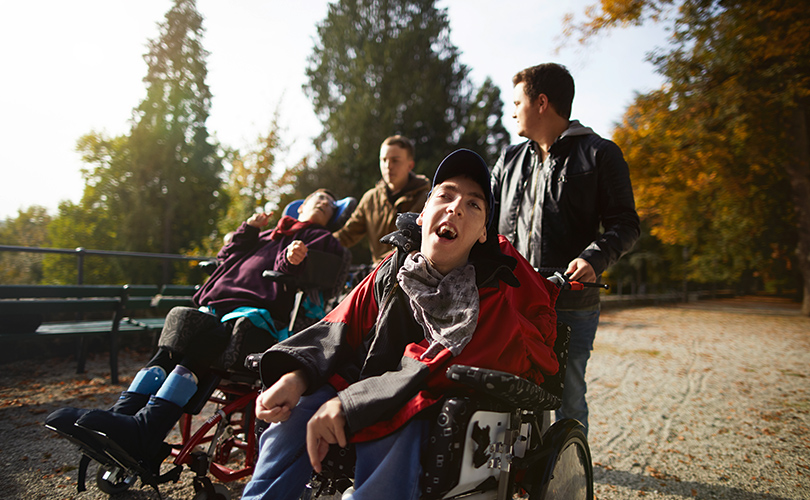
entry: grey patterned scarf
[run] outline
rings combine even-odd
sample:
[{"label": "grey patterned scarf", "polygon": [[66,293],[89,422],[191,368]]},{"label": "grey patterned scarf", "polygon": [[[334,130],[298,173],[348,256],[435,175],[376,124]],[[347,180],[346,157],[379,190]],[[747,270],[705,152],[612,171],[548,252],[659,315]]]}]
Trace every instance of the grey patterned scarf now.
[{"label": "grey patterned scarf", "polygon": [[454,269],[444,276],[431,267],[423,254],[419,252],[408,256],[397,274],[397,281],[408,296],[416,319],[424,328],[426,338],[431,344],[421,358],[433,358],[444,346],[456,357],[469,342],[476,328],[479,311],[479,298],[475,280],[475,270],[473,265],[469,264]]}]

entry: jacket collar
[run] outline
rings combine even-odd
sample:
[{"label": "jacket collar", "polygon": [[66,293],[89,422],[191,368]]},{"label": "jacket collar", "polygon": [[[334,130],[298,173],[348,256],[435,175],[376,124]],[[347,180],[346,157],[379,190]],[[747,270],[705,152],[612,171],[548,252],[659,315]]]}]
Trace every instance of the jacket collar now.
[{"label": "jacket collar", "polygon": [[[403,189],[396,193],[396,197],[400,198],[407,195],[411,195],[416,192],[427,191],[430,187],[430,181],[424,176],[413,172],[409,172],[408,181]],[[389,198],[392,194],[384,180],[380,179],[375,186],[383,191]]]}]

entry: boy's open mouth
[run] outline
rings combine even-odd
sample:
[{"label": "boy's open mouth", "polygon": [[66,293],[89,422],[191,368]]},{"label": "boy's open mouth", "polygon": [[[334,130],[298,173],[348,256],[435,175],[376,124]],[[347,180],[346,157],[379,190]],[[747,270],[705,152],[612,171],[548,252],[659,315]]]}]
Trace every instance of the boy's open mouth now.
[{"label": "boy's open mouth", "polygon": [[447,224],[441,224],[435,233],[441,238],[451,240],[455,239],[457,237],[457,233],[456,229],[451,226]]}]

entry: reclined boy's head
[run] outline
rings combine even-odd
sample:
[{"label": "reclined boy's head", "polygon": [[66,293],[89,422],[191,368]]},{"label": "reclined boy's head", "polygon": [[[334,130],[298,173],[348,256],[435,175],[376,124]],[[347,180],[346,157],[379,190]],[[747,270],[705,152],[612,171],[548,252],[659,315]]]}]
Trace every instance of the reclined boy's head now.
[{"label": "reclined boy's head", "polygon": [[326,189],[318,189],[306,197],[304,201],[298,209],[299,217],[299,221],[310,221],[323,226],[327,226],[334,214],[336,209],[335,205],[337,199],[333,193]]},{"label": "reclined boy's head", "polygon": [[470,252],[476,242],[483,243],[487,240],[487,231],[492,218],[493,197],[490,186],[488,167],[482,158],[471,150],[460,149],[447,156],[439,166],[434,177],[432,190],[422,212],[417,219],[417,224],[422,227],[421,252],[438,272],[446,274],[451,270],[467,263]]}]

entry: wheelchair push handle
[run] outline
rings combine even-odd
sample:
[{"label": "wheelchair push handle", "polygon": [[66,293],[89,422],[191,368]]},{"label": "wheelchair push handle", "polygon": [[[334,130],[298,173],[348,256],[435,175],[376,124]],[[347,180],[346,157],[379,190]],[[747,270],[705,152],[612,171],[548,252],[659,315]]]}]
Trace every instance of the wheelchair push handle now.
[{"label": "wheelchair push handle", "polygon": [[568,275],[564,274],[562,269],[550,268],[536,268],[535,270],[563,290],[582,290],[585,288],[596,288],[609,289],[609,285],[607,284],[592,282],[582,282],[569,279]]}]

